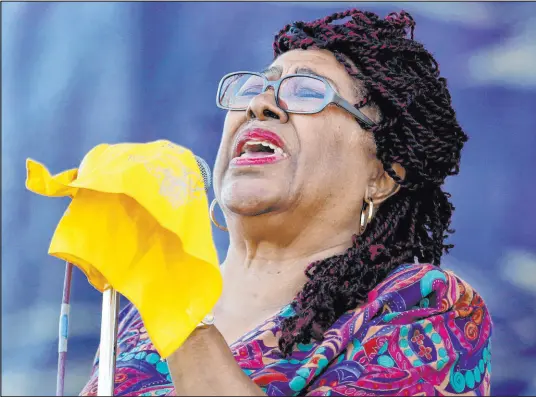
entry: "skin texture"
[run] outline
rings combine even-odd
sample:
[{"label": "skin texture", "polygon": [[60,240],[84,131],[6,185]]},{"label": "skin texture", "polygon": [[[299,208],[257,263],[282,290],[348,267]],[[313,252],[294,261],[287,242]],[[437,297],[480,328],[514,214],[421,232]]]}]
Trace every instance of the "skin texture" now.
[{"label": "skin texture", "polygon": [[[330,105],[320,113],[312,115],[287,114],[276,106],[273,90],[269,90],[252,99],[248,111],[230,111],[227,116],[214,172],[214,189],[229,228],[230,244],[227,256],[223,264],[224,291],[215,311],[216,325],[196,331],[168,360],[177,395],[263,395],[262,391],[246,376],[236,363],[228,345],[289,303],[306,282],[304,269],[312,262],[343,252],[351,246],[353,235],[357,233],[364,197],[372,199],[376,208],[386,199],[397,191],[395,182],[385,173],[375,154],[375,144],[370,133],[362,129],[350,114],[334,105]],[[295,73],[297,68],[308,68],[331,81],[334,89],[351,103],[357,103],[361,98],[355,81],[328,50],[292,50],[276,59],[267,75],[268,79],[277,79],[284,75]],[[288,159],[272,164],[246,167],[230,167],[235,140],[245,129],[259,127],[276,133],[284,142]],[[360,110],[375,122],[381,117],[373,108],[366,107]],[[397,171],[403,176],[403,169],[397,166]]]}]

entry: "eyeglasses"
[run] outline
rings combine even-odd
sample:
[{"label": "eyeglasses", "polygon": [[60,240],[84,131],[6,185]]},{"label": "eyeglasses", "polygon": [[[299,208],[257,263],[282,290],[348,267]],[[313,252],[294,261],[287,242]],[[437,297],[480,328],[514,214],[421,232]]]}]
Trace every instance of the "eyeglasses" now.
[{"label": "eyeglasses", "polygon": [[274,89],[277,106],[288,113],[305,114],[313,114],[321,112],[326,106],[332,103],[344,109],[350,113],[367,127],[370,128],[376,124],[355,107],[337,94],[327,80],[319,76],[299,74],[288,75],[275,81],[267,79],[265,75],[258,73],[241,71],[225,75],[219,83],[216,101],[219,108],[230,110],[246,110],[254,97],[264,92],[270,87]]}]

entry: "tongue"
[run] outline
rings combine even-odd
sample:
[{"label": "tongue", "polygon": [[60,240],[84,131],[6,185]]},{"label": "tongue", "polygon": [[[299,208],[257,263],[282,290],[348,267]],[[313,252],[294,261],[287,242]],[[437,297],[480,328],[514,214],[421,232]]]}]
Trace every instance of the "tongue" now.
[{"label": "tongue", "polygon": [[274,155],[274,153],[268,152],[261,152],[263,151],[256,152],[250,151],[246,151],[245,153],[240,156],[240,158],[258,158],[272,156]]}]

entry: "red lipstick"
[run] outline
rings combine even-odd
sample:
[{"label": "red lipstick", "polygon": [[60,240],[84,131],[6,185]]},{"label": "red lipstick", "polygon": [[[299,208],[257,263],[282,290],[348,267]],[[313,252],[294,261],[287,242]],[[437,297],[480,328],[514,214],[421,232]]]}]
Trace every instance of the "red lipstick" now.
[{"label": "red lipstick", "polygon": [[231,162],[231,166],[242,166],[261,165],[273,163],[284,159],[288,157],[285,151],[285,146],[283,141],[276,133],[263,129],[258,128],[247,130],[240,135],[234,146],[233,155]]}]

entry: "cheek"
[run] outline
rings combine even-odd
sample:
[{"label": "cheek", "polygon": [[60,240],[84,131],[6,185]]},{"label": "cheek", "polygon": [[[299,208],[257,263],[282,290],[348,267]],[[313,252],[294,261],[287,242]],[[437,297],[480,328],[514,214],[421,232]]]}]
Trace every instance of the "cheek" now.
[{"label": "cheek", "polygon": [[240,114],[246,112],[229,112],[226,117],[225,120],[217,154],[213,172],[214,186],[214,190],[218,192],[225,172],[231,159],[232,146],[236,132],[245,120],[245,115]]},{"label": "cheek", "polygon": [[233,142],[237,131],[241,125],[245,122],[246,118],[245,116],[245,112],[229,112],[226,117],[224,124],[220,143],[217,155],[217,163],[221,161],[230,161],[229,157],[231,154]]},{"label": "cheek", "polygon": [[318,167],[324,167],[327,165],[337,163],[344,159],[345,164],[350,160],[346,158],[346,153],[354,153],[351,157],[355,157],[356,152],[359,148],[359,143],[356,137],[355,126],[339,115],[325,115],[321,114],[309,116],[303,120],[300,119],[296,126],[299,132],[301,145],[309,161],[315,160]]},{"label": "cheek", "polygon": [[341,189],[352,190],[352,194],[356,194],[355,189],[362,190],[363,185],[367,179],[370,153],[367,142],[364,138],[366,133],[359,128],[353,120],[348,120],[344,117],[337,115],[333,117],[314,117],[295,126],[299,129],[303,156],[301,160],[301,170],[308,180],[308,175],[316,175],[314,179],[318,181],[317,185],[339,190]]}]

